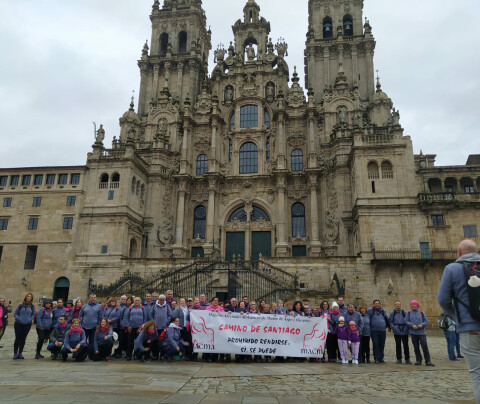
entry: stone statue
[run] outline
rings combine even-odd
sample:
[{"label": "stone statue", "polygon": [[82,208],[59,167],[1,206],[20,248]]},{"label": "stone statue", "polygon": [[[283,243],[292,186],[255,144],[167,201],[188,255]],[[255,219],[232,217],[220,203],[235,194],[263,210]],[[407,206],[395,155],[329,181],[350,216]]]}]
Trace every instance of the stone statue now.
[{"label": "stone statue", "polygon": [[105,130],[103,129],[103,125],[101,124],[99,129],[97,130],[96,139],[96,143],[102,144],[105,137]]},{"label": "stone statue", "polygon": [[112,148],[114,149],[118,148],[118,141],[116,137],[117,136],[114,136],[112,142]]},{"label": "stone statue", "polygon": [[347,111],[345,107],[342,107],[338,112],[338,122],[342,124],[347,123],[348,116]]},{"label": "stone statue", "polygon": [[358,111],[355,111],[353,119],[353,125],[359,127],[363,126],[362,125],[362,117],[361,113],[357,110]]},{"label": "stone statue", "polygon": [[396,126],[401,124],[399,124],[400,116],[400,112],[394,108],[393,109],[393,125]]},{"label": "stone statue", "polygon": [[273,83],[269,82],[266,87],[266,97],[269,98],[274,98],[275,88]]},{"label": "stone statue", "polygon": [[253,61],[255,57],[255,48],[254,50],[253,46],[251,42],[249,46],[247,49],[247,56],[249,61]]},{"label": "stone statue", "polygon": [[233,88],[231,86],[227,86],[225,89],[224,98],[225,98],[225,102],[229,102],[233,101]]}]

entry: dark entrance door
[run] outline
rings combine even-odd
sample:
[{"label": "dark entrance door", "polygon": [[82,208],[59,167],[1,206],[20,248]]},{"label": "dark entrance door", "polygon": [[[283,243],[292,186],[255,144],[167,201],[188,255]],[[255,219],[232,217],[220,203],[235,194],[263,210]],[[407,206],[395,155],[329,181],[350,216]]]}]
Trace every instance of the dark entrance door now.
[{"label": "dark entrance door", "polygon": [[271,232],[252,232],[252,252],[251,256],[253,260],[259,260],[259,254],[261,253],[263,257],[271,257]]},{"label": "dark entrance door", "polygon": [[245,232],[226,232],[226,255],[225,257],[227,261],[232,261],[234,255],[242,260],[245,259]]},{"label": "dark entrance door", "polygon": [[62,277],[57,279],[54,286],[53,299],[54,300],[55,300],[62,298],[65,302],[68,298],[70,283],[67,277]]}]

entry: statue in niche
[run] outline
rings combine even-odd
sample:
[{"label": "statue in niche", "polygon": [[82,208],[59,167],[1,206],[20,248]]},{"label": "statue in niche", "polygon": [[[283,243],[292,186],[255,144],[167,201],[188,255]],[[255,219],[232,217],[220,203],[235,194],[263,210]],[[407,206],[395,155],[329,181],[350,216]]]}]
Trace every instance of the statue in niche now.
[{"label": "statue in niche", "polygon": [[327,211],[326,214],[326,227],[327,229],[325,235],[326,240],[330,242],[334,242],[338,239],[339,233],[339,222],[336,218],[333,212]]},{"label": "statue in niche", "polygon": [[273,83],[272,82],[268,82],[266,88],[266,98],[271,99],[273,99],[275,95],[275,87]]},{"label": "statue in niche", "polygon": [[250,43],[248,48],[247,49],[247,57],[249,61],[253,61],[255,57],[255,49],[253,47],[252,43]]},{"label": "statue in niche", "polygon": [[105,137],[105,130],[103,129],[103,125],[102,123],[97,131],[96,136],[96,143],[102,144]]},{"label": "statue in niche", "polygon": [[349,123],[348,122],[348,113],[346,107],[340,107],[338,111],[338,123],[343,124]]},{"label": "statue in niche", "polygon": [[164,118],[162,119],[160,119],[157,126],[157,134],[165,136],[167,132],[167,125],[168,123],[166,119]]},{"label": "statue in niche", "polygon": [[230,85],[225,88],[224,96],[225,102],[232,102],[233,100],[233,89]]},{"label": "statue in niche", "polygon": [[157,229],[157,241],[163,246],[168,246],[172,244],[174,240],[173,231],[173,216],[169,215],[163,218],[160,224]]},{"label": "statue in niche", "polygon": [[362,116],[361,114],[358,110],[354,112],[353,121],[353,125],[359,127],[363,126],[362,125]]}]

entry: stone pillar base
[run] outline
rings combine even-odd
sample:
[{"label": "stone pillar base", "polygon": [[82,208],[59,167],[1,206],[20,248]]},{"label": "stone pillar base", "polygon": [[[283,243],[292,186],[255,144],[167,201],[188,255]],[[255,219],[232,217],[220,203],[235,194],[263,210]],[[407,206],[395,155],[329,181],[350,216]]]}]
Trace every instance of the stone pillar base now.
[{"label": "stone pillar base", "polygon": [[178,258],[183,257],[187,257],[188,255],[187,256],[188,251],[187,250],[184,246],[180,245],[173,245],[172,248],[172,252],[174,256]]},{"label": "stone pillar base", "polygon": [[310,256],[315,257],[320,257],[321,255],[322,250],[322,246],[320,242],[319,241],[315,241],[311,243],[310,248]]},{"label": "stone pillar base", "polygon": [[276,257],[288,257],[288,253],[289,253],[287,244],[277,244],[275,247],[276,253]]}]

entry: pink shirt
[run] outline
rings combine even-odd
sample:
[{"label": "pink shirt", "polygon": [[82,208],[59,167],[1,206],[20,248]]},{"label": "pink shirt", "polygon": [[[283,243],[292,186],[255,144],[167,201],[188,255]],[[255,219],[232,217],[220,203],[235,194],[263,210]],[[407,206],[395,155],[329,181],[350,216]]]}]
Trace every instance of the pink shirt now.
[{"label": "pink shirt", "polygon": [[224,312],[225,310],[221,306],[217,306],[215,309],[213,306],[209,306],[204,310],[209,311],[213,311],[218,310],[220,312]]},{"label": "pink shirt", "polygon": [[4,310],[3,306],[0,306],[0,328],[4,327],[3,326],[3,322]]}]

